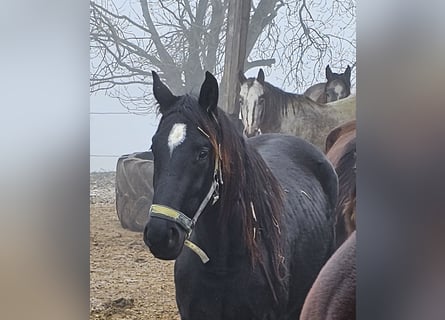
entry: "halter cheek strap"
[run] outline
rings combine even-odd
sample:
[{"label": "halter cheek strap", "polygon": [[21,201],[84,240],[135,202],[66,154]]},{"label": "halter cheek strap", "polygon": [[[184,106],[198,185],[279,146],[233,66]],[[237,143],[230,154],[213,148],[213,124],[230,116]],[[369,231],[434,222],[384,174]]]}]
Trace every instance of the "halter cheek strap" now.
[{"label": "halter cheek strap", "polygon": [[219,184],[215,179],[212,184],[208,193],[200,205],[200,206],[191,220],[187,215],[179,211],[164,205],[154,204],[151,205],[149,213],[151,217],[156,217],[172,221],[178,223],[186,232],[189,238],[196,223],[199,217],[210,200],[213,196],[212,206],[218,200],[219,196],[218,192]]}]

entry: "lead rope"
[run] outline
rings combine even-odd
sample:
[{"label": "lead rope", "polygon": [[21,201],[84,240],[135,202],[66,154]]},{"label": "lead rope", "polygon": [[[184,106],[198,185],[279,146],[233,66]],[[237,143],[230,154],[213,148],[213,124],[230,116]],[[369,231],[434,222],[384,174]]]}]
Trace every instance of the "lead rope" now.
[{"label": "lead rope", "polygon": [[198,255],[204,265],[205,264],[209,261],[209,258],[205,252],[195,244],[189,240],[187,238],[184,243],[184,245],[188,247],[190,249],[196,254]]}]

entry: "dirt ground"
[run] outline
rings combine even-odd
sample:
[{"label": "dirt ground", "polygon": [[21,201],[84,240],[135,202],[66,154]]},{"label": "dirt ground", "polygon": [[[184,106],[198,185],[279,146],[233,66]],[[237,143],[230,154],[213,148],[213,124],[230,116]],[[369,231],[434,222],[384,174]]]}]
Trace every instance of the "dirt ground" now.
[{"label": "dirt ground", "polygon": [[97,204],[91,204],[90,213],[90,319],[180,319],[175,302],[175,291],[173,279],[173,262],[155,259],[147,249],[142,238],[142,234],[129,231],[122,228],[116,213],[114,204]]}]

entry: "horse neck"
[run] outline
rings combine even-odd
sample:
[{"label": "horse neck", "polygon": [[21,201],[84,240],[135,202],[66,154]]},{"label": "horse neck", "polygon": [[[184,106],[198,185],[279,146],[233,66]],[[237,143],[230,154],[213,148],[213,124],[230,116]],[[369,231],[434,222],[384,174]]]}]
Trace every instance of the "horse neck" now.
[{"label": "horse neck", "polygon": [[293,101],[301,100],[305,96],[298,94],[290,93],[278,88],[267,82],[265,82],[265,95],[266,99],[265,104],[266,104],[264,118],[262,122],[261,129],[263,133],[274,132],[278,132],[280,128],[282,118],[288,114],[289,108],[293,108]]},{"label": "horse neck", "polygon": [[[320,119],[324,121],[325,117],[329,118],[335,115],[335,111],[329,110],[324,105],[313,101],[304,95],[292,93],[284,91],[271,85],[267,86],[269,99],[267,102],[268,108],[266,108],[266,112],[265,119],[269,116],[273,119],[278,116],[278,124],[284,124],[283,120],[287,118],[294,120],[295,119],[303,119],[303,117],[308,117],[312,119]],[[298,130],[298,126],[295,126],[296,130]]]},{"label": "horse neck", "polygon": [[228,223],[224,223],[219,216],[220,208],[221,204],[217,204],[205,210],[198,223],[195,228],[192,239],[194,239],[197,243],[206,253],[209,257],[211,262],[208,266],[218,274],[226,274],[232,270],[233,262],[239,263],[243,259],[247,261],[247,251],[243,243],[241,225],[241,219],[238,217],[233,217]]},{"label": "horse neck", "polygon": [[[208,207],[201,217],[196,226],[196,235],[198,244],[206,249],[210,258],[214,257],[214,266],[222,270],[229,270],[232,265],[240,265],[239,261],[250,263],[263,262],[259,249],[260,245],[268,247],[270,252],[280,254],[281,246],[279,231],[275,226],[279,224],[284,199],[283,192],[277,180],[272,174],[263,159],[253,147],[247,144],[243,137],[229,134],[228,140],[221,144],[223,162],[222,166],[224,183],[221,189],[220,198],[214,207]],[[267,243],[260,244],[254,231],[257,226],[263,230]],[[277,257],[273,256],[271,262],[273,270],[278,268]]]},{"label": "horse neck", "polygon": [[232,123],[223,112],[219,109],[218,122],[224,130],[221,130],[223,134],[217,139],[222,160],[221,165],[223,183],[220,186],[220,199],[212,206],[209,204],[198,221],[193,236],[199,244],[213,261],[211,265],[218,270],[227,270],[232,262],[249,258],[248,250],[244,239],[245,231],[243,230],[245,213],[240,206],[241,202],[240,190],[244,184],[246,176],[255,173],[249,172],[246,173],[243,165],[247,160],[245,158],[245,150],[246,144],[243,136],[236,131]]}]

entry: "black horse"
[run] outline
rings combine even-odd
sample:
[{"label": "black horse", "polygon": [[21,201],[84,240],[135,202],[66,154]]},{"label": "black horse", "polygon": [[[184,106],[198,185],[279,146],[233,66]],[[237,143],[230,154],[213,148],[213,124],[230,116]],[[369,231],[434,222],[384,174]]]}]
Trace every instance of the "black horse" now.
[{"label": "black horse", "polygon": [[216,79],[208,72],[197,99],[189,95],[174,96],[153,71],[153,89],[162,117],[152,141],[154,160],[154,193],[150,216],[144,231],[144,241],[155,257],[168,260],[176,259],[175,270],[176,300],[182,320],[213,319],[298,319],[306,295],[321,268],[333,252],[334,226],[333,209],[336,203],[338,188],[337,176],[324,155],[312,145],[297,137],[276,134],[264,135],[246,140],[223,111],[217,108],[218,86]]},{"label": "black horse", "polygon": [[319,83],[313,85],[307,89],[304,93],[304,95],[312,100],[317,102],[323,104],[343,99],[349,96],[351,92],[351,67],[348,65],[344,72],[340,74],[332,72],[332,71],[329,65],[327,65],[326,70],[326,76],[327,82]]}]

